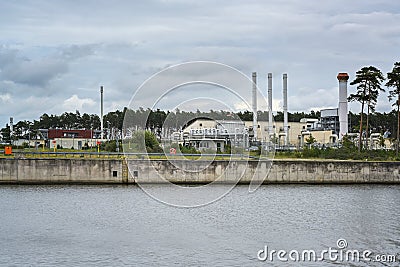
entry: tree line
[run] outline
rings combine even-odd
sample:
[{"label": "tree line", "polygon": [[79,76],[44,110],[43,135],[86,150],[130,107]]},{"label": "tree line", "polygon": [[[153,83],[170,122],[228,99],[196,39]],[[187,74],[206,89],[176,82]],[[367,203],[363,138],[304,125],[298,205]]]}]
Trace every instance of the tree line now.
[{"label": "tree line", "polygon": [[[114,128],[122,130],[125,115],[128,112],[129,117],[135,118],[133,126],[144,126],[149,130],[161,129],[167,121],[168,126],[175,129],[179,129],[189,122],[196,118],[208,118],[218,120],[230,120],[235,119],[248,120],[252,120],[252,112],[247,111],[235,113],[222,110],[218,111],[211,110],[208,112],[202,112],[198,110],[195,112],[182,111],[178,109],[174,111],[164,111],[159,109],[155,110],[140,108],[137,110],[132,110],[125,107],[122,111],[118,110],[107,113],[103,118],[104,128]],[[77,110],[76,112],[65,112],[59,115],[49,114],[45,113],[36,120],[31,121],[27,120],[22,120],[13,125],[13,137],[16,139],[40,138],[39,129],[87,129],[100,130],[100,117],[96,114],[81,113]],[[289,113],[289,117],[290,121],[298,121],[302,118],[307,117],[314,117],[319,116],[319,112],[310,111],[312,113],[297,112],[293,113]],[[10,141],[10,125],[7,124],[0,132],[3,141]],[[268,112],[259,111],[258,116],[259,120],[268,120]],[[283,120],[283,113],[279,112],[273,117],[277,120]]]},{"label": "tree line", "polygon": [[[227,120],[238,119],[248,121],[252,121],[252,112],[247,111],[235,113],[221,110],[219,111],[200,112],[202,111],[191,112],[181,111],[178,109],[174,111],[153,110],[140,108],[137,110],[132,110],[125,108],[121,111],[119,110],[107,113],[104,117],[104,129],[113,128],[122,130],[124,121],[124,117],[127,111],[129,116],[136,118],[137,126],[143,126],[140,122],[146,120],[145,125],[147,129],[154,131],[163,127],[164,123],[170,122],[167,124],[174,129],[179,129],[195,118],[210,118],[218,120]],[[20,121],[13,126],[13,135],[15,139],[41,138],[38,132],[39,129],[53,129],[57,128],[68,129],[87,129],[100,130],[100,117],[96,114],[82,114],[78,111],[74,112],[66,112],[60,115],[53,115],[43,114],[39,119],[32,122],[26,120]],[[369,117],[369,129],[374,132],[378,132],[382,133],[386,130],[389,130],[393,136],[397,136],[397,111],[393,110],[388,113],[373,112]],[[303,118],[320,118],[320,112],[312,111],[308,113],[304,112],[288,112],[288,117],[290,122],[298,122]],[[350,131],[357,131],[359,127],[360,114],[349,112],[349,121]],[[3,141],[10,141],[10,127],[7,125],[0,130]],[[268,119],[268,111],[259,111],[258,116],[259,120],[264,121]],[[283,112],[278,111],[273,117],[275,121],[283,121]]]},{"label": "tree line", "polygon": [[[74,112],[65,112],[60,115],[49,115],[45,113],[37,120],[32,121],[26,120],[19,121],[13,125],[13,131],[12,135],[14,139],[32,139],[41,138],[40,135],[39,129],[54,129],[58,128],[67,129],[98,129],[100,126],[100,120],[98,115],[94,114],[89,114],[85,113],[81,115],[79,111]],[[2,128],[0,131],[3,141],[9,141],[11,137],[10,135],[11,131],[10,125],[7,124],[6,127]]]}]

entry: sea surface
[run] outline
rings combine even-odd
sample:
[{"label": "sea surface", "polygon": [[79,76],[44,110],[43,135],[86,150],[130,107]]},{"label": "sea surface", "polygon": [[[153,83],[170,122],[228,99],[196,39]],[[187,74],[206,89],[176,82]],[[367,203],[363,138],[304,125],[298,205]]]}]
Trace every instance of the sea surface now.
[{"label": "sea surface", "polygon": [[[222,199],[206,206],[195,208],[178,208],[161,203],[150,197],[137,186],[90,186],[78,185],[38,186],[11,186],[1,185],[0,190],[0,266],[400,266],[400,186],[362,185],[279,185],[263,186],[253,193],[248,193],[248,186],[237,186]],[[371,251],[372,255],[396,255],[396,262],[350,261],[326,259],[322,261],[283,261],[276,258],[261,261],[266,247],[270,250],[283,250],[287,252],[294,251],[314,250],[318,253],[329,248],[338,249],[337,240],[345,242],[347,250]]]}]

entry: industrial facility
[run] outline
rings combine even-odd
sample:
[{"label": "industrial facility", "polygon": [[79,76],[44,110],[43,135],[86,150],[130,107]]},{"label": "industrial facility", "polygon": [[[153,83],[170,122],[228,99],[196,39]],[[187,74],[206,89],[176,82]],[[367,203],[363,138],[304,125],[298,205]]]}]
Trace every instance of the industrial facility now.
[{"label": "industrial facility", "polygon": [[[337,77],[339,84],[339,96],[337,108],[321,110],[320,118],[306,118],[302,119],[298,122],[288,122],[288,76],[285,72],[282,76],[283,113],[284,117],[283,122],[279,121],[273,122],[272,99],[272,73],[268,73],[268,83],[267,87],[268,103],[268,121],[260,121],[257,117],[257,72],[252,72],[252,107],[253,121],[225,120],[208,120],[203,118],[192,121],[186,127],[179,131],[172,134],[171,140],[185,146],[192,146],[199,150],[216,149],[223,152],[226,145],[229,144],[233,147],[240,147],[246,149],[256,146],[262,146],[266,149],[275,148],[273,149],[289,150],[298,149],[303,147],[311,136],[315,139],[315,145],[322,147],[326,147],[337,146],[340,140],[346,135],[355,140],[358,134],[348,134],[348,114],[347,85],[349,77],[348,73],[339,73]],[[373,146],[377,147],[380,134],[372,134],[369,143]]]},{"label": "industrial facility", "polygon": [[[261,120],[257,118],[258,109],[257,100],[257,73],[253,71],[252,76],[251,98],[252,120],[244,121],[231,119],[227,120],[216,120],[204,118],[193,119],[182,126],[171,129],[148,129],[161,132],[158,136],[163,142],[176,143],[203,151],[209,150],[225,152],[227,146],[248,150],[261,147],[267,150],[294,150],[302,148],[312,140],[312,145],[320,147],[335,147],[339,145],[342,138],[347,135],[357,146],[358,138],[358,133],[349,133],[347,90],[347,85],[349,77],[348,73],[339,73],[337,77],[339,85],[338,100],[338,108],[321,109],[319,118],[304,118],[295,122],[289,122],[288,113],[288,77],[286,73],[282,74],[282,97],[283,121],[273,121],[272,98],[273,89],[272,85],[273,73],[267,73],[267,109],[268,119]],[[31,147],[46,146],[50,148],[70,148],[79,149],[95,147],[101,142],[128,138],[138,129],[138,125],[131,129],[120,129],[113,127],[104,128],[104,119],[100,119],[100,129],[41,129],[39,138],[26,140],[14,140],[14,144],[19,145],[26,143]],[[378,133],[370,133],[368,140],[361,139],[372,148],[382,148],[390,146],[388,138],[382,147],[382,135]],[[100,118],[104,118],[103,109],[103,86],[100,86]],[[10,118],[10,131],[13,132],[13,118]]]}]

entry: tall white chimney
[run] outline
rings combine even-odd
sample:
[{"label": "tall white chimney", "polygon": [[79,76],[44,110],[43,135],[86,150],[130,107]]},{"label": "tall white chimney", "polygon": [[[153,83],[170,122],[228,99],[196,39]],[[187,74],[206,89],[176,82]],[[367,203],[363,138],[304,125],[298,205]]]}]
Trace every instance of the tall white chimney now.
[{"label": "tall white chimney", "polygon": [[273,132],[273,122],[272,105],[272,73],[268,73],[268,117],[268,135],[269,133],[268,139],[270,136]]},{"label": "tall white chimney", "polygon": [[101,109],[100,114],[101,130],[101,138],[102,140],[104,136],[103,129],[103,86],[100,87],[101,101]]},{"label": "tall white chimney", "polygon": [[14,135],[13,134],[13,130],[14,132],[13,128],[14,124],[13,126],[13,117],[10,117],[10,136]]},{"label": "tall white chimney", "polygon": [[253,118],[253,124],[254,140],[257,140],[257,132],[258,128],[257,119],[257,76],[256,72],[253,72],[252,75],[252,100]]},{"label": "tall white chimney", "polygon": [[287,74],[283,74],[283,102],[284,120],[284,131],[286,135],[285,138],[284,145],[288,145],[289,136],[288,117],[288,110],[287,91]]},{"label": "tall white chimney", "polygon": [[350,76],[346,73],[339,73],[337,77],[337,78],[339,82],[339,102],[338,111],[340,128],[339,133],[339,139],[343,139],[341,138],[348,133],[348,111],[347,90],[347,84],[349,77]]},{"label": "tall white chimney", "polygon": [[14,131],[14,127],[13,123],[14,123],[13,117],[10,117],[10,139],[11,145],[14,145],[13,141]]}]

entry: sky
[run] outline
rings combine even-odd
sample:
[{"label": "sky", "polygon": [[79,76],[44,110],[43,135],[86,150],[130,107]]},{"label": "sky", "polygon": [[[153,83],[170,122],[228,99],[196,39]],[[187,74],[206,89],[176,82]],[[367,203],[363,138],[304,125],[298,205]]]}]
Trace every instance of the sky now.
[{"label": "sky", "polygon": [[[282,73],[288,73],[289,112],[314,110],[337,107],[338,99],[338,82],[336,77],[339,72],[349,72],[351,82],[360,67],[374,65],[385,74],[392,69],[394,62],[400,61],[400,2],[391,0],[334,0],[325,0],[211,1],[170,0],[148,1],[59,0],[51,1],[0,1],[0,127],[4,127],[11,116],[16,121],[38,119],[43,113],[60,114],[64,112],[99,113],[100,107],[99,86],[104,86],[104,113],[128,106],[132,97],[137,105],[153,105],[135,93],[148,78],[167,67],[191,61],[210,61],[228,65],[250,77],[254,70],[258,75],[258,85],[261,91],[266,91],[266,77],[269,72],[273,73],[273,111],[282,110]],[[382,93],[376,109],[382,112],[390,111],[392,107],[387,98],[387,93]],[[203,89],[188,86],[188,90],[181,90],[181,99],[190,101],[191,91]],[[161,95],[164,89],[153,87],[147,93],[155,97]],[[360,105],[352,102],[349,107],[352,112],[360,112]],[[207,85],[205,91],[210,96],[224,92],[214,91]],[[199,107],[205,112],[211,107],[204,100]],[[349,94],[355,91],[355,86],[348,86]],[[250,95],[245,95],[246,100],[250,101]]]}]

